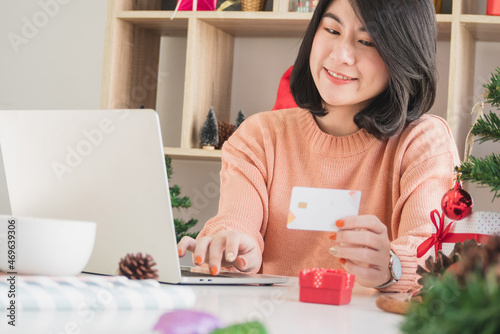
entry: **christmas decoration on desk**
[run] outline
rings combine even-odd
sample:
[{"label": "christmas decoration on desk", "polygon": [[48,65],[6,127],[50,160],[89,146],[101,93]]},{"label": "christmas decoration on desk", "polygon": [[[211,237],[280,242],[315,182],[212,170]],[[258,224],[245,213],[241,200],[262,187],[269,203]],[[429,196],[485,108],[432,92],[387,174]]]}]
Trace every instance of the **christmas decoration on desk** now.
[{"label": "christmas decoration on desk", "polygon": [[204,145],[203,149],[209,150],[213,150],[218,143],[219,138],[218,131],[218,125],[215,113],[213,107],[211,106],[208,113],[205,121],[202,127],[200,135],[200,142]]},{"label": "christmas decoration on desk", "polygon": [[[472,156],[472,149],[474,140],[474,136],[479,136],[478,140],[480,144],[486,141],[491,141],[496,142],[500,141],[500,119],[495,113],[491,112],[487,115],[483,115],[484,102],[480,101],[474,107],[472,113],[478,115],[476,120],[466,139],[466,145],[465,160],[456,170],[461,173],[461,179],[464,181],[469,181],[490,187],[492,192],[494,192],[493,200],[500,197],[500,155],[493,153],[483,158],[476,158]],[[486,90],[485,98],[487,103],[500,110],[500,67],[496,67],[496,73],[493,72],[489,83],[482,85]]]},{"label": "christmas decoration on desk", "polygon": [[466,217],[471,213],[473,206],[473,201],[471,195],[462,188],[462,184],[460,180],[460,174],[457,174],[454,187],[447,192],[445,194],[442,198],[441,205],[444,214],[449,218],[453,220],[460,220]]},{"label": "christmas decoration on desk", "polygon": [[237,324],[226,327],[221,319],[207,312],[191,310],[177,310],[175,311],[167,312],[160,317],[154,328],[154,330],[161,334],[240,334],[267,334],[265,327],[259,322],[255,321]]},{"label": "christmas decoration on desk", "polygon": [[123,258],[120,259],[119,266],[119,275],[125,276],[130,279],[138,280],[145,279],[158,279],[158,273],[157,269],[153,268],[156,264],[151,256],[147,254],[143,256],[141,252],[136,254],[128,254]]},{"label": "christmas decoration on desk", "polygon": [[318,268],[309,268],[301,271],[299,276],[300,294],[299,300],[303,302],[339,305],[349,304],[351,300],[352,290],[355,279],[354,275],[347,273],[343,270],[339,270]]},{"label": "christmas decoration on desk", "polygon": [[477,212],[472,214],[468,217],[457,222],[453,221],[446,223],[444,212],[440,215],[438,210],[433,210],[430,217],[432,222],[436,228],[436,232],[418,246],[417,251],[417,257],[423,257],[433,246],[436,258],[439,251],[443,249],[444,254],[448,254],[452,251],[451,247],[457,242],[462,242],[473,239],[480,243],[487,241],[491,235],[500,234],[500,213],[490,212]]},{"label": "christmas decoration on desk", "polygon": [[[423,276],[423,285],[420,302],[411,302],[406,318],[401,327],[402,333],[500,333],[500,283],[500,236],[492,236],[484,246],[463,243],[462,250],[457,250],[460,256],[460,260],[448,266],[444,273],[439,269],[440,275],[430,275]],[[429,264],[435,262],[430,259]]]},{"label": "christmas decoration on desk", "polygon": [[[195,226],[199,221],[195,219],[190,219],[187,223],[184,219],[178,218],[174,218],[174,221],[176,236],[177,243],[185,236],[196,238],[199,232],[188,232],[189,229]],[[186,196],[182,197],[179,197],[181,193],[181,189],[178,185],[174,185],[169,187],[172,208],[180,210],[181,209],[186,209],[191,207],[191,203],[190,198]],[[172,161],[169,156],[165,156],[166,165],[167,171],[167,175],[170,185],[170,180],[173,173]]]}]

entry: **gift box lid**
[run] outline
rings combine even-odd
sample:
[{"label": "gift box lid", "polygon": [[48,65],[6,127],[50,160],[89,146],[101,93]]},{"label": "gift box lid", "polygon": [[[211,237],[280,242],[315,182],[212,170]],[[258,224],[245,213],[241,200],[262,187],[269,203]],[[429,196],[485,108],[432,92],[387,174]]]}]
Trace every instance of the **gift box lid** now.
[{"label": "gift box lid", "polygon": [[314,268],[310,268],[301,270],[299,277],[299,285],[303,287],[319,288],[330,289],[352,289],[354,284],[355,279],[355,275],[347,273],[343,270],[334,269]]}]

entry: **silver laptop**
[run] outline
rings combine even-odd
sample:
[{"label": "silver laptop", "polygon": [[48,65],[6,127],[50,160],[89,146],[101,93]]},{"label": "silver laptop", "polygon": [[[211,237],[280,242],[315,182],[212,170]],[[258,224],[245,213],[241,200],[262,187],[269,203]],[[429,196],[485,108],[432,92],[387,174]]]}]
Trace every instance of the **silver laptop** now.
[{"label": "silver laptop", "polygon": [[[226,273],[216,276],[200,273],[199,268],[186,268],[191,274],[188,278],[182,275],[178,257],[161,134],[157,113],[152,110],[64,110],[0,111],[0,138],[5,176],[0,175],[0,180],[7,183],[8,195],[11,212],[0,212],[17,216],[29,216],[94,221],[98,224],[94,251],[84,272],[116,276],[120,259],[129,253],[149,253],[156,262],[160,281],[165,283],[214,284],[274,284],[287,282],[288,278],[279,276]],[[2,208],[9,207],[5,202]]]}]

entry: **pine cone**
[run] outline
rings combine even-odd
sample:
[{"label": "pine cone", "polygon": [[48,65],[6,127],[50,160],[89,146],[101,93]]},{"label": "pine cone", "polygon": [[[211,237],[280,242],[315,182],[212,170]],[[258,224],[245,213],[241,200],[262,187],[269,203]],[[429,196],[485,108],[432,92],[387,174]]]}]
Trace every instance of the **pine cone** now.
[{"label": "pine cone", "polygon": [[218,131],[219,139],[218,144],[214,147],[217,149],[221,149],[224,142],[234,133],[235,129],[235,125],[231,124],[225,121],[221,122],[218,122]]},{"label": "pine cone", "polygon": [[141,279],[158,279],[158,270],[153,268],[156,264],[151,256],[147,254],[144,257],[140,252],[135,255],[131,254],[127,254],[124,258],[120,259],[119,268],[119,275],[123,275],[130,279],[140,280]]},{"label": "pine cone", "polygon": [[464,245],[462,259],[454,271],[459,281],[462,285],[466,285],[468,276],[473,272],[480,273],[482,277],[486,277],[490,269],[496,271],[497,280],[500,282],[500,236],[491,236],[485,244],[474,247],[470,245]]}]

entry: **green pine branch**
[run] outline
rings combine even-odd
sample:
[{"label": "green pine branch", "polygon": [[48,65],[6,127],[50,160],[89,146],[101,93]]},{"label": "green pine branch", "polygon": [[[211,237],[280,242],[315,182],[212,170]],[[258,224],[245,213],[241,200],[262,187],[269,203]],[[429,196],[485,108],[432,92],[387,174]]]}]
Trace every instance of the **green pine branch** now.
[{"label": "green pine branch", "polygon": [[[500,333],[500,287],[498,282],[492,274],[485,278],[476,273],[469,277],[467,285],[463,288],[453,274],[446,275],[441,279],[430,277],[424,281],[424,285],[432,286],[424,296],[422,303],[413,303],[401,327],[402,332],[407,334],[422,333],[454,333],[473,334],[477,333],[488,334]],[[493,269],[490,273],[494,273]]]},{"label": "green pine branch", "polygon": [[472,128],[472,134],[479,137],[477,140],[481,143],[487,141],[491,141],[495,142],[500,141],[500,118],[494,113],[492,112],[488,115],[484,115],[484,117],[478,119],[475,123]]},{"label": "green pine branch", "polygon": [[456,171],[461,173],[461,179],[465,181],[469,181],[490,187],[492,192],[494,192],[494,198],[500,198],[500,155],[494,153],[484,158],[469,157],[470,160],[461,164],[460,168],[456,168]]},{"label": "green pine branch", "polygon": [[[177,242],[178,242],[185,236],[196,238],[199,232],[186,232],[191,228],[195,226],[199,221],[195,219],[191,219],[187,222],[182,219],[178,218],[174,218],[174,222]],[[169,187],[171,203],[172,208],[185,209],[191,207],[191,203],[190,198],[186,196],[180,197],[181,193],[181,189],[178,185],[174,185]],[[171,176],[173,172],[171,157],[165,156],[166,167],[167,171],[168,180],[170,181]]]},{"label": "green pine branch", "polygon": [[489,83],[483,85],[484,88],[486,88],[486,93],[485,98],[487,103],[489,103],[495,107],[500,108],[500,67],[496,67],[496,72],[492,73],[491,78]]}]

